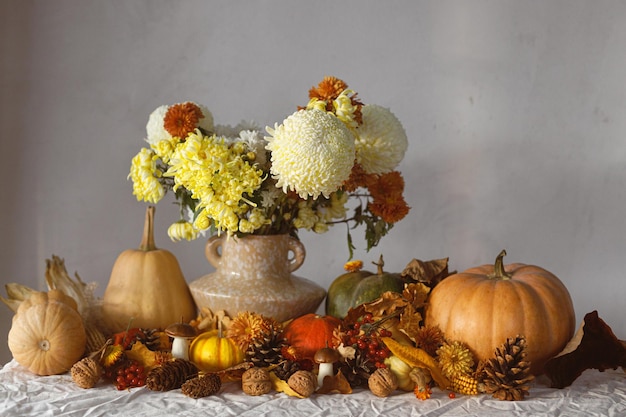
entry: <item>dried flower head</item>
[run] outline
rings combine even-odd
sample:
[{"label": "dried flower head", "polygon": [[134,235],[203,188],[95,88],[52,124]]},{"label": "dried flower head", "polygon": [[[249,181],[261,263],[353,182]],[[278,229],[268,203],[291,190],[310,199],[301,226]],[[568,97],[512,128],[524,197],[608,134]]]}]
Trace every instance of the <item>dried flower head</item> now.
[{"label": "dried flower head", "polygon": [[257,313],[245,311],[240,313],[232,319],[230,326],[226,333],[227,337],[232,338],[241,349],[245,352],[250,344],[259,339],[264,335],[273,332],[279,331],[281,325],[274,320]]},{"label": "dried flower head", "polygon": [[426,351],[429,355],[434,356],[437,354],[437,350],[442,346],[445,340],[444,335],[440,328],[437,326],[423,326],[418,329],[414,334],[414,339],[416,346]]},{"label": "dried flower head", "polygon": [[346,262],[344,265],[344,270],[345,270],[349,272],[355,272],[360,271],[363,267],[363,262],[360,260],[351,260],[353,261]]},{"label": "dried flower head", "polygon": [[457,376],[468,374],[472,371],[474,363],[473,355],[467,346],[463,343],[459,341],[446,341],[436,352],[443,373],[447,378],[452,379]]}]

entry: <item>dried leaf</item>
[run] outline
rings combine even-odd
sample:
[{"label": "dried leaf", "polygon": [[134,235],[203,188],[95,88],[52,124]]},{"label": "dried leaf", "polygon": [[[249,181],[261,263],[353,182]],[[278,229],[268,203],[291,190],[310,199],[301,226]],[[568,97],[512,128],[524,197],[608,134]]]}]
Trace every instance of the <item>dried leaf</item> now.
[{"label": "dried leaf", "polygon": [[323,382],[322,387],[318,389],[317,394],[326,394],[330,393],[335,392],[343,394],[352,394],[352,388],[347,380],[341,371],[338,371],[336,375],[332,376],[325,376]]},{"label": "dried leaf", "polygon": [[422,283],[411,283],[406,285],[401,296],[417,309],[422,307],[426,304],[431,288]]},{"label": "dried leaf", "polygon": [[398,293],[390,291],[384,293],[377,299],[369,303],[363,305],[365,311],[371,313],[373,316],[374,320],[389,316],[406,307],[407,301],[403,299],[402,295]]},{"label": "dried leaf", "polygon": [[301,398],[306,398],[295,391],[288,385],[287,381],[285,381],[276,376],[274,372],[269,372],[270,378],[272,383],[273,389],[278,392],[282,392],[290,396]]},{"label": "dried leaf", "polygon": [[444,258],[428,261],[423,261],[416,259],[411,260],[400,275],[404,278],[409,278],[417,282],[421,282],[433,288],[436,284],[449,275],[448,270],[448,258]]},{"label": "dried leaf", "polygon": [[626,347],[615,335],[612,330],[598,315],[596,310],[585,315],[582,325],[572,339],[560,354],[548,361],[545,366],[545,371],[551,382],[551,386],[555,388],[563,388],[570,385],[587,369],[597,369],[601,371],[608,369],[615,369],[620,366],[624,368],[626,364]]},{"label": "dried leaf", "polygon": [[126,357],[132,360],[136,360],[138,362],[148,371],[156,366],[160,364],[158,360],[156,352],[149,349],[141,342],[137,341],[132,345],[131,349],[126,350],[125,353]]},{"label": "dried leaf", "polygon": [[398,325],[399,330],[408,336],[411,340],[415,342],[417,333],[418,333],[421,326],[421,323],[423,318],[421,313],[415,310],[412,305],[408,305],[404,310],[400,317],[399,327]]}]

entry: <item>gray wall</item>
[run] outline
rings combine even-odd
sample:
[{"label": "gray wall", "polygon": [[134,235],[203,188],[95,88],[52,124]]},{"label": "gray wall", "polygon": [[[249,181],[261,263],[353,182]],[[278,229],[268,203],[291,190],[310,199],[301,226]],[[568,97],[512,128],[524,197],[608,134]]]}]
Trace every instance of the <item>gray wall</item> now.
[{"label": "gray wall", "polygon": [[[142,146],[148,114],[159,105],[191,100],[207,104],[219,124],[235,124],[244,119],[271,126],[307,102],[307,90],[328,74],[345,79],[364,101],[390,107],[403,123],[411,142],[401,169],[406,179],[410,214],[369,254],[359,250],[355,256],[369,263],[383,253],[389,270],[400,271],[413,258],[430,259],[448,256],[453,270],[491,262],[503,247],[508,251],[507,261],[540,265],[558,275],[570,290],[579,322],[585,313],[597,309],[619,337],[626,338],[623,302],[626,292],[623,264],[626,247],[626,93],[625,2],[612,1],[274,1],[166,1],[4,0],[0,3],[1,87],[0,136],[2,191],[0,209],[2,283],[17,281],[43,290],[45,262],[53,253],[64,258],[69,271],[99,284],[97,295],[103,294],[113,262],[121,251],[139,245],[145,205],[135,201],[127,175],[131,158]],[[309,255],[298,273],[327,287],[348,258],[343,226],[325,234],[301,233]],[[157,244],[177,255],[188,282],[213,270],[203,257],[204,241],[170,243],[165,231],[177,213],[169,198],[157,206]],[[12,314],[0,305],[0,333],[8,334]],[[2,364],[11,358],[5,342],[0,347]]]}]

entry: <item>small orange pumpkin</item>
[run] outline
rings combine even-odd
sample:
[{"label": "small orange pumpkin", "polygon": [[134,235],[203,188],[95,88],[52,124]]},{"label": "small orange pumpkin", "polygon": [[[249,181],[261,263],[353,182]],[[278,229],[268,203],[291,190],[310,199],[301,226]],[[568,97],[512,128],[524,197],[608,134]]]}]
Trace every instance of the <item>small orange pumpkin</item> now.
[{"label": "small orange pumpkin", "polygon": [[237,345],[233,339],[221,336],[218,330],[212,330],[198,335],[192,342],[190,347],[189,356],[190,360],[200,369],[206,372],[217,372],[238,364],[242,363],[245,357],[243,352]]},{"label": "small orange pumpkin", "polygon": [[495,349],[511,337],[522,335],[527,339],[527,358],[531,363],[531,373],[540,374],[546,361],[561,351],[573,335],[576,323],[572,300],[566,287],[555,275],[537,266],[521,264],[503,265],[503,258],[506,252],[502,251],[497,258],[494,265],[482,265],[448,277],[435,286],[429,297],[425,320],[426,326],[439,326],[447,339],[465,342],[479,361],[493,357]]},{"label": "small orange pumpkin", "polygon": [[284,329],[283,334],[289,345],[296,350],[297,354],[303,359],[312,359],[318,350],[325,347],[332,346],[333,333],[335,329],[339,327],[341,323],[339,319],[332,316],[321,316],[313,313],[309,313],[293,320],[286,325]]}]

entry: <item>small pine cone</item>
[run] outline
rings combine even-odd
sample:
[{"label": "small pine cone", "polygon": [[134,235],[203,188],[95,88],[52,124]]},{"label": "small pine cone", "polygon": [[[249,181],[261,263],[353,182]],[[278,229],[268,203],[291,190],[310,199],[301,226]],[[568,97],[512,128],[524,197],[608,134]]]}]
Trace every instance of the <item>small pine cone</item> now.
[{"label": "small pine cone", "polygon": [[217,393],[221,388],[221,379],[216,373],[210,373],[203,376],[198,376],[188,380],[182,384],[181,389],[182,393],[190,397],[195,399],[212,395]]},{"label": "small pine cone", "polygon": [[86,357],[75,363],[71,368],[70,373],[73,381],[80,387],[85,389],[94,387],[100,379],[103,373],[103,369],[98,360],[91,357]]},{"label": "small pine cone", "polygon": [[514,338],[509,338],[501,347],[496,349],[495,356],[487,361],[482,371],[482,383],[484,387],[484,392],[490,393],[496,398],[501,400],[516,401],[523,400],[525,396],[529,395],[529,387],[528,383],[535,378],[530,372],[530,362],[525,360],[526,356],[526,339],[522,336],[517,336]]},{"label": "small pine cone", "polygon": [[282,380],[287,381],[292,374],[296,372],[302,368],[300,362],[286,360],[278,365],[273,371],[278,378]]},{"label": "small pine cone", "polygon": [[142,328],[143,337],[139,340],[150,350],[155,351],[162,350],[163,347],[161,341],[160,332],[153,328]]},{"label": "small pine cone", "polygon": [[277,364],[283,361],[282,349],[286,344],[285,340],[279,332],[269,331],[263,333],[261,336],[255,339],[250,343],[246,352],[246,356],[248,360],[258,367],[266,367]]},{"label": "small pine cone", "polygon": [[146,386],[153,391],[168,391],[174,389],[180,388],[184,382],[198,375],[198,369],[192,362],[181,359],[175,359],[152,369],[148,374],[146,378]]}]

